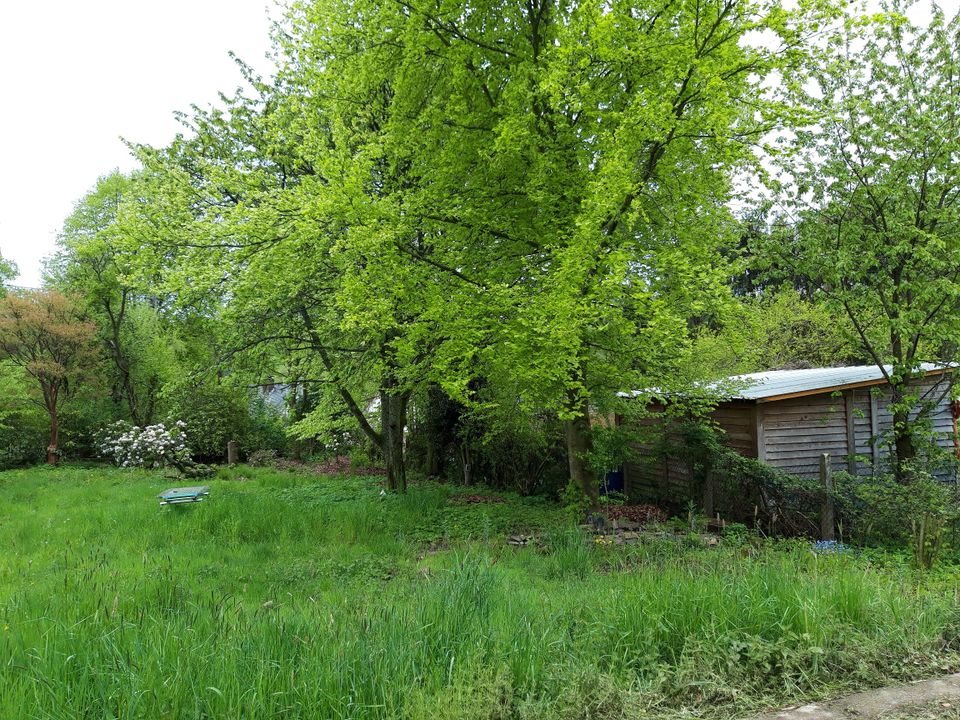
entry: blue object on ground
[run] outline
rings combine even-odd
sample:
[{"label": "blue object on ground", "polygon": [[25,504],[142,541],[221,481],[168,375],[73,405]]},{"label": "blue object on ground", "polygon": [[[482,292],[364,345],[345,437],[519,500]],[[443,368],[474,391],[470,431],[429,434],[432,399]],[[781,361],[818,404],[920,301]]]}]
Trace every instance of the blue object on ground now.
[{"label": "blue object on ground", "polygon": [[175,488],[167,489],[158,495],[161,505],[170,505],[199,502],[205,499],[209,496],[209,490],[208,486],[193,486],[191,487]]},{"label": "blue object on ground", "polygon": [[817,553],[838,553],[847,552],[851,549],[841,542],[834,540],[823,540],[813,543],[812,550]]}]

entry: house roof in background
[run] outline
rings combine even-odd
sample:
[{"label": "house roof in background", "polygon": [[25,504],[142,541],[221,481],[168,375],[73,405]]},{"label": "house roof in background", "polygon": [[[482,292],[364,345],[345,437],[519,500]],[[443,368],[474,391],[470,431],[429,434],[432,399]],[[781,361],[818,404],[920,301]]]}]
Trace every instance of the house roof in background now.
[{"label": "house roof in background", "polygon": [[[712,385],[729,399],[755,400],[759,402],[818,394],[851,388],[885,384],[886,380],[878,365],[864,366],[836,367],[791,370],[776,370],[733,376]],[[956,369],[955,365],[922,363],[920,369],[924,375],[942,374]],[[884,368],[890,373],[891,365]]]}]

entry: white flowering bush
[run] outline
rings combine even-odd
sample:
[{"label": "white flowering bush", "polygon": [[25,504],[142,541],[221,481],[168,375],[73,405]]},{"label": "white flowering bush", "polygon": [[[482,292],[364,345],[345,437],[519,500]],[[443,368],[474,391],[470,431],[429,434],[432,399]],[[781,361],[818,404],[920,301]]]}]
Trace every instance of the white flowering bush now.
[{"label": "white flowering bush", "polygon": [[169,427],[163,423],[144,427],[134,426],[121,420],[104,428],[98,432],[95,441],[99,452],[102,456],[112,458],[115,463],[122,467],[139,468],[157,468],[171,466],[180,468],[193,465],[187,445],[186,424],[182,421],[178,421]]}]

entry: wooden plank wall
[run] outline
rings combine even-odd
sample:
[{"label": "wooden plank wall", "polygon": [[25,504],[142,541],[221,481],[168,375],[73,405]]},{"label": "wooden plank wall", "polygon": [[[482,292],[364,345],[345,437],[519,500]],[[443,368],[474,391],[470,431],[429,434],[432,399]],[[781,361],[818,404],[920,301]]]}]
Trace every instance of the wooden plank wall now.
[{"label": "wooden plank wall", "polygon": [[[634,448],[639,456],[636,461],[625,463],[624,470],[625,494],[633,501],[663,502],[687,497],[690,491],[692,476],[690,464],[678,458],[666,458],[657,456],[649,445],[635,443]],[[661,418],[647,418],[641,421],[641,425],[652,427],[659,426],[659,430],[668,432],[673,443],[680,443],[679,437],[665,429]]]},{"label": "wooden plank wall", "polygon": [[730,448],[747,457],[757,458],[757,445],[756,428],[754,414],[754,402],[727,402],[717,407],[710,416],[724,432],[723,442]]},{"label": "wooden plank wall", "polygon": [[[725,434],[726,444],[747,457],[756,457],[791,474],[807,477],[818,477],[820,453],[830,452],[833,471],[855,470],[859,475],[868,475],[889,456],[889,444],[882,441],[874,443],[874,437],[888,435],[892,425],[892,416],[889,410],[890,390],[884,386],[851,389],[839,394],[814,395],[756,404],[744,401],[722,403],[711,415]],[[643,459],[625,466],[626,492],[631,499],[662,501],[689,497],[692,481],[690,464],[682,459],[653,458],[648,451]],[[951,451],[954,447],[953,425],[949,394],[944,392],[950,377],[934,376],[919,382],[920,389],[940,401],[933,418],[939,446]],[[661,418],[652,417],[641,422],[654,428],[663,422]],[[945,479],[954,477],[952,471],[946,469],[939,475]],[[848,456],[852,436],[855,462]],[[637,447],[642,456],[646,448]]]},{"label": "wooden plank wall", "polygon": [[[940,447],[950,452],[954,451],[953,422],[949,393],[945,393],[949,379],[945,376],[924,378],[918,385],[921,395],[933,400],[940,400],[932,415],[933,429],[937,436],[937,442]],[[882,387],[874,390],[874,405],[877,409],[876,424],[880,436],[876,444],[876,460],[881,465],[890,455],[890,435],[892,430],[893,418],[889,409],[890,401],[890,392],[888,388]],[[949,469],[934,473],[944,479],[952,479],[953,474]],[[910,415],[916,418],[919,409]]]},{"label": "wooden plank wall", "polygon": [[872,440],[874,433],[874,424],[872,416],[872,405],[876,405],[876,400],[871,401],[871,388],[861,388],[849,391],[853,398],[852,408],[854,412],[853,422],[855,433],[856,471],[858,475],[870,475],[873,471],[873,464],[874,452]]},{"label": "wooden plank wall", "polygon": [[[889,410],[890,390],[885,386],[852,389],[838,395],[817,395],[758,404],[762,420],[764,441],[764,458],[767,463],[797,476],[816,477],[819,473],[819,455],[824,452],[831,453],[831,466],[834,471],[853,470],[860,475],[868,475],[890,455],[889,434],[892,428],[892,415]],[[933,376],[918,383],[921,394],[929,392],[930,399],[940,399],[933,419],[938,445],[949,451],[954,448],[952,416],[946,378]],[[852,430],[854,459],[849,456],[848,433]],[[952,476],[948,469],[939,474],[946,478]]]},{"label": "wooden plank wall", "polygon": [[795,475],[806,477],[818,477],[820,453],[830,452],[832,468],[837,471],[846,469],[847,439],[846,411],[844,398],[818,395],[757,404],[763,429],[764,441],[764,460],[770,465]]}]

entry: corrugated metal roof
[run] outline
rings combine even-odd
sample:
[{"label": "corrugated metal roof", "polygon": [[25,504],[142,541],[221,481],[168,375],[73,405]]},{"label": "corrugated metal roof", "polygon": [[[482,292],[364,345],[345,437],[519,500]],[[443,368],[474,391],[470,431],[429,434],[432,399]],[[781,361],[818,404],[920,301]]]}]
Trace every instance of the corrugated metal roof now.
[{"label": "corrugated metal roof", "polygon": [[[730,377],[715,384],[716,389],[721,390],[723,394],[732,399],[763,400],[792,395],[814,394],[818,391],[825,391],[860,385],[878,384],[886,382],[884,375],[877,365],[867,366],[837,367],[791,370],[766,371]],[[955,368],[939,364],[922,363],[920,369],[926,374],[947,371]],[[884,368],[890,373],[891,365]]]},{"label": "corrugated metal roof", "polygon": [[[810,395],[853,387],[881,384],[886,382],[884,375],[877,365],[863,366],[835,367],[791,370],[773,370],[734,376],[700,386],[700,391],[708,395],[716,395],[729,400],[751,400],[762,402],[780,398]],[[958,364],[921,363],[920,369],[925,375],[956,370]],[[639,390],[626,393],[620,393],[620,397],[665,396],[663,392],[655,387],[644,391]],[[892,368],[887,364],[884,369],[889,373]]]}]

